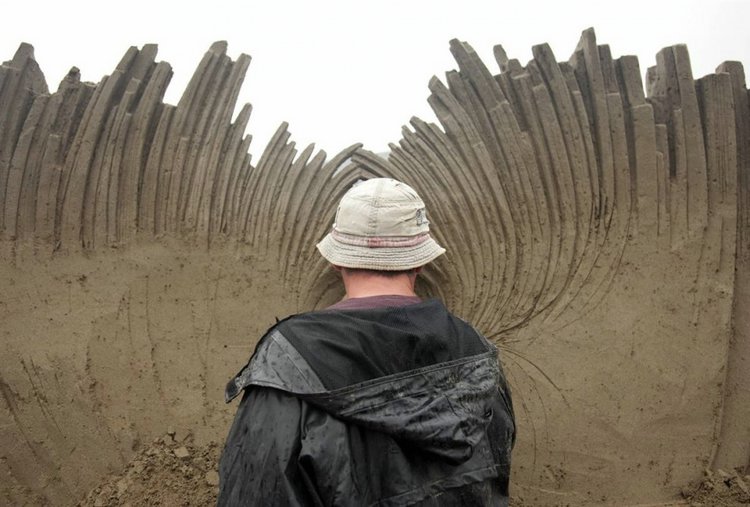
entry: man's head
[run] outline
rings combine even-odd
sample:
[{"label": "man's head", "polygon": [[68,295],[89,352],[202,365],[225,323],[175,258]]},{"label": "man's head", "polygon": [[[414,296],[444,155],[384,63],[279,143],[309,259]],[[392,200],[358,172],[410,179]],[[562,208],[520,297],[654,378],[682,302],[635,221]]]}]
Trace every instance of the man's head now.
[{"label": "man's head", "polygon": [[431,238],[424,203],[411,187],[401,182],[388,178],[376,178],[357,183],[343,196],[338,208],[333,229],[316,247],[331,264],[345,268],[379,271],[406,271],[426,265],[446,251]]}]

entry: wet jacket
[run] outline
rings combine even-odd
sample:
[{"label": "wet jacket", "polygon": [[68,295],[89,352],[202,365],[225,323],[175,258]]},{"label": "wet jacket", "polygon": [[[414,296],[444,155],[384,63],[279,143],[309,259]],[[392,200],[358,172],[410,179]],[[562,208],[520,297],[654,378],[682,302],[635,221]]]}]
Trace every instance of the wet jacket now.
[{"label": "wet jacket", "polygon": [[347,506],[456,505],[507,505],[511,450],[515,432],[510,394],[498,362],[496,348],[465,322],[450,314],[438,300],[431,300],[403,307],[337,311],[318,311],[294,316],[277,324],[262,338],[248,364],[227,384],[227,402],[245,391],[221,456],[219,505],[343,505]]}]

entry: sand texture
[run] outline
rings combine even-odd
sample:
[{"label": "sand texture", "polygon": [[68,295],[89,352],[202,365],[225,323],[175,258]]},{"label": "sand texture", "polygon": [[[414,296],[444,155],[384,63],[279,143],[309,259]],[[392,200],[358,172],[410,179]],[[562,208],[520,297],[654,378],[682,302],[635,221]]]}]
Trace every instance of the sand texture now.
[{"label": "sand texture", "polygon": [[[560,63],[547,45],[533,47],[533,59],[524,67],[497,45],[494,75],[466,42],[450,41],[457,68],[429,82],[429,100],[439,124],[413,118],[385,159],[354,145],[331,157],[311,146],[299,150],[283,123],[256,162],[250,158],[249,105],[232,115],[250,59],[243,54],[234,62],[221,41],[210,46],[177,106],[162,102],[172,68],[156,60],[156,45],[128,49],[112,73],[97,84],[81,82],[75,67],[52,94],[27,44],[0,67],[0,485],[0,505],[85,504],[210,501],[215,488],[212,464],[236,407],[223,404],[223,385],[243,365],[260,335],[280,317],[333,303],[343,293],[336,276],[313,247],[330,228],[338,199],[359,177],[392,176],[413,185],[425,200],[435,237],[449,252],[425,270],[417,288],[423,296],[436,296],[498,344],[514,396],[519,429],[511,488],[517,505],[649,504],[698,501],[703,491],[723,482],[741,500],[750,456],[750,108],[742,64],[725,61],[714,74],[694,79],[685,45],[663,48],[644,79],[636,57],[614,58],[589,28],[568,60]],[[195,483],[195,495],[182,498],[176,494]],[[155,496],[159,481],[176,485]]]}]

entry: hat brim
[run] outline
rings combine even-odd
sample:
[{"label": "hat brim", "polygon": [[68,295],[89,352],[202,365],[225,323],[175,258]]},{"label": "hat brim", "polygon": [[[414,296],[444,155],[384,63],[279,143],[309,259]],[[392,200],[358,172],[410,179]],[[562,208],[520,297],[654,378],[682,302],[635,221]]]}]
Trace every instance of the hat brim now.
[{"label": "hat brim", "polygon": [[385,247],[373,248],[346,244],[339,241],[329,233],[325,238],[317,244],[317,248],[323,257],[331,263],[337,266],[359,269],[367,269],[385,271],[399,271],[412,269],[427,264],[443,254],[445,250],[430,237],[420,244],[406,247]]}]

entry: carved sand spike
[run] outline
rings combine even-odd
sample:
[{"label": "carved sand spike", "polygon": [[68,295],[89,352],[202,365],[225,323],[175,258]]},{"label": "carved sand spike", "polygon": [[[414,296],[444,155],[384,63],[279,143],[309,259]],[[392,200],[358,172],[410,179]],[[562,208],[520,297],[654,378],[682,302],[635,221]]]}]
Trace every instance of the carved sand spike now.
[{"label": "carved sand spike", "polygon": [[[736,166],[732,167],[731,153],[725,153],[715,150],[711,158],[724,177],[711,186],[717,194],[717,204],[722,207],[731,206],[732,184],[730,171],[737,170],[736,185],[737,212],[736,227],[736,260],[733,284],[734,296],[732,328],[734,332],[727,355],[727,372],[721,416],[720,439],[713,465],[717,468],[731,469],[747,462],[750,454],[750,427],[747,423],[750,418],[750,390],[748,386],[747,373],[750,369],[750,313],[744,309],[750,308],[750,109],[744,71],[740,62],[724,62],[716,71],[728,73],[731,89],[735,131]],[[709,119],[716,130],[721,130],[723,125],[732,123],[731,118],[719,118],[716,111]],[[714,134],[716,145],[732,143],[731,131]],[[703,108],[715,108],[712,97],[706,97]],[[729,100],[724,89],[721,102],[726,107]],[[730,261],[731,256],[723,250],[724,262]],[[721,232],[731,236],[731,231],[724,227]],[[715,144],[707,139],[707,147],[711,148]],[[732,108],[723,112],[728,116],[732,114]]]},{"label": "carved sand spike", "polygon": [[[3,93],[0,97],[0,227],[14,229],[16,209],[25,166],[21,160],[23,151],[23,142],[20,138],[25,131],[27,142],[26,146],[30,149],[30,135],[40,117],[44,104],[44,98],[37,103],[31,120],[27,121],[36,97],[47,93],[47,87],[42,74],[34,59],[33,48],[27,44],[21,44],[13,59],[3,63],[0,75],[0,89]],[[19,142],[22,146],[14,166],[13,159]],[[6,227],[6,215],[10,223]]]},{"label": "carved sand spike", "polygon": [[[23,445],[0,463],[5,499],[32,490],[54,503],[76,501],[106,470],[126,463],[137,444],[163,432],[161,421],[171,419],[221,439],[229,416],[217,392],[272,317],[323,306],[340,296],[340,283],[314,248],[331,226],[340,196],[358,179],[389,175],[413,185],[426,201],[434,235],[448,250],[420,277],[420,292],[440,297],[502,347],[502,359],[516,395],[519,426],[514,487],[533,503],[597,503],[604,491],[613,504],[666,501],[709,466],[744,467],[749,459],[750,322],[744,310],[750,303],[750,115],[744,72],[740,63],[726,62],[713,74],[694,81],[686,48],[678,45],[660,51],[644,85],[636,57],[615,57],[586,29],[568,62],[558,62],[548,45],[535,46],[525,67],[498,46],[493,49],[500,74],[493,74],[466,42],[450,41],[458,69],[429,82],[429,99],[438,123],[412,118],[386,160],[354,144],[331,158],[311,145],[299,150],[284,122],[253,165],[245,133],[252,109],[246,104],[233,121],[232,114],[250,59],[243,54],[233,62],[223,41],[210,46],[177,106],[162,103],[172,72],[168,63],[156,62],[156,45],[128,49],[114,71],[97,84],[81,83],[75,67],[51,94],[27,44],[0,67],[0,243],[9,262],[1,263],[0,333],[5,339],[0,387],[10,419],[1,425],[0,446]],[[63,455],[95,462],[94,468],[56,467]]]}]

